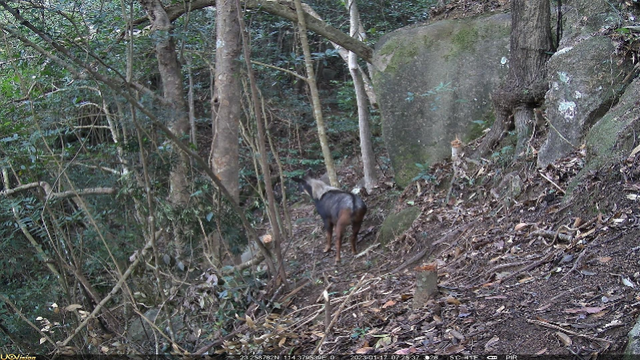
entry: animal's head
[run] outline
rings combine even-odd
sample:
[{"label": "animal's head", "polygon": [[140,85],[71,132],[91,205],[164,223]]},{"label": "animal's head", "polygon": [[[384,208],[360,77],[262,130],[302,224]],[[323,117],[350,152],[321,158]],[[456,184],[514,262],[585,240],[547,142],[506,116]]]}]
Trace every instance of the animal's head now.
[{"label": "animal's head", "polygon": [[324,181],[306,176],[302,179],[298,178],[291,178],[299,184],[300,190],[306,193],[314,200],[318,200],[327,192],[331,190],[338,190],[338,189],[327,184]]}]

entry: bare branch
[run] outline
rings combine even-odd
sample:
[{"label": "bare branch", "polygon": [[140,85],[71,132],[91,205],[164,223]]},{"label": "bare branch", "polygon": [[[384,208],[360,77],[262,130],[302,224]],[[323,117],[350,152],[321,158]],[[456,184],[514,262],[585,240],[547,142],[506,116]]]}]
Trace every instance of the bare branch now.
[{"label": "bare branch", "polygon": [[8,189],[0,192],[0,196],[9,196],[19,192],[39,187],[42,188],[45,193],[47,200],[69,198],[69,197],[91,195],[111,195],[116,193],[117,189],[113,188],[103,187],[88,188],[77,190],[71,190],[60,192],[54,192],[50,184],[44,181],[36,182],[21,185],[12,189]]}]

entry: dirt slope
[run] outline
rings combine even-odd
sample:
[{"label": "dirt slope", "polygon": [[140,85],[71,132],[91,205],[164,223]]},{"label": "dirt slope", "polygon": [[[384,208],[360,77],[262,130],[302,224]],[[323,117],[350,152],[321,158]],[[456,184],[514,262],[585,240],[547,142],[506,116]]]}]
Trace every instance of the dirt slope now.
[{"label": "dirt slope", "polygon": [[[528,159],[505,175],[501,160],[479,164],[467,162],[457,178],[446,203],[452,171],[450,162],[431,167],[437,181],[414,183],[402,192],[383,180],[373,194],[363,196],[370,207],[359,242],[359,255],[354,257],[344,246],[342,264],[333,265],[335,247],[329,254],[321,253],[324,245],[320,220],[309,200],[294,207],[295,233],[287,251],[290,278],[294,280],[291,294],[280,297],[282,313],[253,321],[248,338],[262,338],[259,352],[286,354],[310,354],[317,350],[320,354],[520,354],[558,354],[587,356],[622,352],[640,308],[640,226],[638,202],[630,196],[640,192],[640,153],[574,182],[584,163],[583,153],[578,152],[542,171],[535,170],[535,159]],[[420,206],[421,214],[407,231],[385,247],[377,243],[376,234],[386,214],[407,206]],[[417,266],[428,263],[437,265],[439,294],[424,304],[413,304]],[[348,169],[340,173],[343,184],[355,184],[355,175]],[[323,290],[328,292],[331,303],[330,320],[326,319]],[[330,330],[324,331],[327,321],[333,321]]]}]

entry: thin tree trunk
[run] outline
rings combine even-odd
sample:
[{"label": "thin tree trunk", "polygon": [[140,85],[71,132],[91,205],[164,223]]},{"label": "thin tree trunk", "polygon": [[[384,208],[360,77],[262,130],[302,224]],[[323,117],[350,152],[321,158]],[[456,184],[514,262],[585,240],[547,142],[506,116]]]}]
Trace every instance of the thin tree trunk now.
[{"label": "thin tree trunk", "polygon": [[[284,267],[284,258],[281,247],[281,230],[278,221],[275,196],[273,190],[266,146],[266,134],[261,111],[259,95],[253,70],[250,59],[251,58],[249,40],[245,30],[241,33],[242,38],[244,54],[251,91],[251,95],[258,132],[257,140],[261,158],[260,162],[265,184],[266,195],[267,195],[269,218],[273,234],[272,240],[277,259],[277,269],[278,275],[274,278],[279,280],[287,287],[286,273]],[[240,28],[244,30],[244,23],[242,17],[240,4],[239,0],[236,0],[236,7]],[[265,257],[269,255],[267,252],[263,252]],[[255,239],[260,243],[261,239]],[[278,281],[276,279],[276,285],[278,285]]]},{"label": "thin tree trunk", "polygon": [[[375,169],[375,157],[372,146],[369,119],[369,112],[364,82],[361,71],[358,66],[356,54],[350,51],[348,57],[348,65],[354,84],[357,103],[359,126],[360,143],[366,192],[371,192],[377,181]],[[346,5],[350,15],[350,35],[357,39],[360,28],[360,18],[355,0],[348,0]]]},{"label": "thin tree trunk", "polygon": [[241,53],[240,31],[236,6],[234,0],[216,0],[216,36],[217,40],[215,77],[214,86],[214,96],[212,100],[213,130],[211,166],[235,200],[239,202],[239,147],[238,143],[239,131],[239,121],[241,110],[241,86],[238,76],[238,59]]},{"label": "thin tree trunk", "polygon": [[319,96],[314,72],[312,59],[306,32],[307,31],[304,13],[300,0],[294,0],[297,14],[300,39],[304,54],[307,77],[307,82],[309,86],[311,95],[314,114],[318,130],[318,135],[322,150],[327,172],[331,185],[337,187],[339,186],[335,169],[334,163],[329,146],[325,128]]}]

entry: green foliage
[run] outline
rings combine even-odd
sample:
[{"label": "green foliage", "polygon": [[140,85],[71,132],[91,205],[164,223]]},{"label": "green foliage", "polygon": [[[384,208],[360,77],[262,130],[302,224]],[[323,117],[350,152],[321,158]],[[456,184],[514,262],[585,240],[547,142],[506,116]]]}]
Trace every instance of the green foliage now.
[{"label": "green foliage", "polygon": [[355,340],[356,339],[358,339],[366,335],[370,330],[370,328],[368,327],[360,328],[362,327],[358,327],[354,329],[351,335],[351,338]]},{"label": "green foliage", "polygon": [[417,163],[415,164],[419,171],[419,174],[411,180],[412,182],[420,180],[423,180],[427,182],[435,183],[437,179],[435,175],[431,173],[430,166],[426,161],[424,164]]}]

